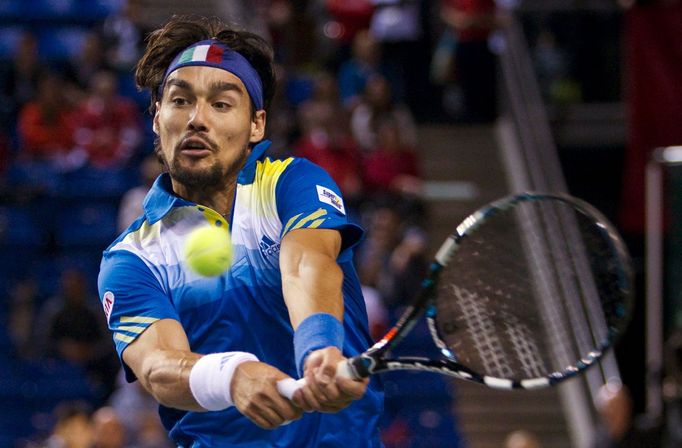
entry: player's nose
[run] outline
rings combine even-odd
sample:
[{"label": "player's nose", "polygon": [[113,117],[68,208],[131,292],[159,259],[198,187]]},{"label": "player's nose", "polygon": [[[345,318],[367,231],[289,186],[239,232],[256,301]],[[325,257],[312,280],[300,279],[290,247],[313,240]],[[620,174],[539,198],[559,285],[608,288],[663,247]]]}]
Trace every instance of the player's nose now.
[{"label": "player's nose", "polygon": [[195,132],[206,131],[208,130],[207,125],[207,117],[206,115],[207,109],[206,105],[201,102],[197,102],[194,107],[189,117],[188,124],[188,129]]}]

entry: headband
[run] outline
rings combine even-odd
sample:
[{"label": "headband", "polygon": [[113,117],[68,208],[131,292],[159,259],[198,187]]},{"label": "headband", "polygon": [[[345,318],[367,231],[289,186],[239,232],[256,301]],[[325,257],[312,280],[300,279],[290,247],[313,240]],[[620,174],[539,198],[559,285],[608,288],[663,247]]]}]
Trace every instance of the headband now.
[{"label": "headband", "polygon": [[159,94],[161,95],[168,76],[179,68],[187,66],[204,66],[220,68],[229,72],[241,79],[257,111],[263,109],[263,91],[261,79],[251,64],[240,54],[215,39],[210,39],[194,43],[179,53],[173,60],[167,69],[159,88]]}]

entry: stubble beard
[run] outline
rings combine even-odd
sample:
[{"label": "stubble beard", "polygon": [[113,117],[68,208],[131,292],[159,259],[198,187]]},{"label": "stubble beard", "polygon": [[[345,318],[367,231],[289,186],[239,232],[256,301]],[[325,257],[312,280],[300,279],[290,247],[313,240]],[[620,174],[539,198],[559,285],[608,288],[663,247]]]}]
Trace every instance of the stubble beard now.
[{"label": "stubble beard", "polygon": [[[179,147],[175,149],[176,158],[175,156],[170,164],[163,155],[163,151],[158,151],[172,179],[191,189],[200,189],[207,190],[223,188],[230,177],[235,177],[244,165],[248,156],[248,143],[241,148],[239,156],[226,166],[221,165],[218,160],[214,160],[210,166],[205,168],[199,168],[183,165],[182,158],[176,156],[180,151]],[[211,150],[215,152],[222,150],[216,145],[211,145]]]}]

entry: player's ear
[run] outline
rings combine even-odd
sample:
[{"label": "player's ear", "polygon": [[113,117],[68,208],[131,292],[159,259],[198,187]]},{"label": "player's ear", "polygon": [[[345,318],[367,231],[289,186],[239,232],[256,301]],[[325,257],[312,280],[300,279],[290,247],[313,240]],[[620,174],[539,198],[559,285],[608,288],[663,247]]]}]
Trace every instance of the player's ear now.
[{"label": "player's ear", "polygon": [[153,127],[153,132],[157,135],[159,135],[159,117],[160,103],[158,100],[155,104],[154,111],[153,124],[152,129]]},{"label": "player's ear", "polygon": [[251,126],[250,143],[256,143],[260,141],[264,138],[265,134],[266,118],[266,110],[260,110],[255,112],[255,116],[251,122]]}]

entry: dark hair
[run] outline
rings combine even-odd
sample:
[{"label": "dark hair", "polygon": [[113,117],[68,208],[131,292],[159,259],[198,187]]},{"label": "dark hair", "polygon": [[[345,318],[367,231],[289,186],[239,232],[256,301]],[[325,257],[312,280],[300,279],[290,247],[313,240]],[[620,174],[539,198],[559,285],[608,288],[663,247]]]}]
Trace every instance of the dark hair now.
[{"label": "dark hair", "polygon": [[160,100],[159,89],[165,72],[175,56],[190,45],[200,41],[214,38],[226,45],[231,49],[239,53],[251,64],[258,74],[262,82],[264,109],[268,109],[273,98],[276,86],[276,80],[273,64],[273,52],[271,46],[261,37],[247,31],[232,29],[218,18],[214,17],[173,16],[163,27],[156,30],[149,35],[146,42],[146,51],[136,66],[135,75],[136,84],[140,90],[149,89],[151,93],[151,109],[153,112],[155,103]]}]

